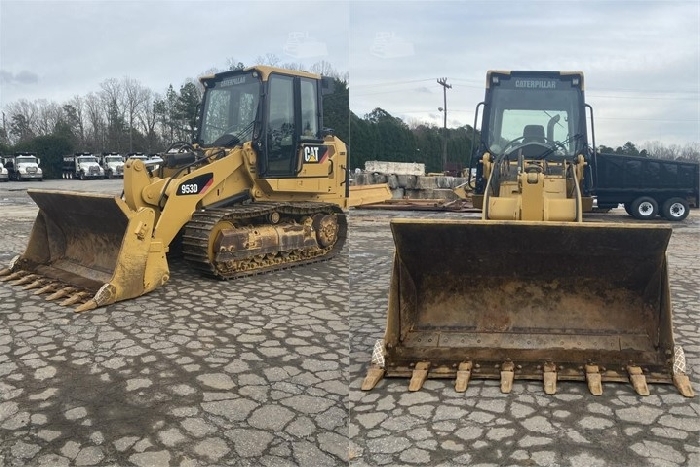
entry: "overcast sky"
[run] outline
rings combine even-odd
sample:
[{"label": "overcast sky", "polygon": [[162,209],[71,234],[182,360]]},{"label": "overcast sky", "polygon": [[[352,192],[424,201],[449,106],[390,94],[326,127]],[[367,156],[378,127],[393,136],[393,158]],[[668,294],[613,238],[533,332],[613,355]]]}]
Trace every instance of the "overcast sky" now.
[{"label": "overcast sky", "polygon": [[269,52],[284,61],[310,65],[323,59],[350,76],[351,110],[362,116],[378,106],[401,118],[442,124],[443,91],[435,79],[445,77],[452,88],[447,90],[448,127],[473,123],[475,105],[483,99],[486,70],[581,70],[585,75],[587,101],[595,110],[596,143],[617,146],[629,141],[639,144],[648,141],[683,144],[700,141],[700,1],[674,1],[472,1],[351,1],[347,2],[263,1],[26,1],[0,0],[0,107],[20,99],[45,99],[62,104],[74,96],[98,91],[105,80],[127,76],[162,94],[170,83],[179,88],[186,80],[212,69],[225,69],[230,58],[249,65]]},{"label": "overcast sky", "polygon": [[61,103],[75,96],[99,91],[99,84],[107,79],[129,77],[159,93],[164,93],[170,83],[177,89],[187,80],[213,69],[227,69],[227,59],[234,58],[248,66],[253,65],[257,57],[273,53],[283,62],[301,63],[308,67],[321,60],[327,61],[338,71],[347,72],[349,65],[349,44],[348,39],[349,7],[347,2],[241,1],[61,1],[28,1],[0,0],[0,107],[20,99],[45,99]]},{"label": "overcast sky", "polygon": [[699,1],[614,1],[604,2],[559,0],[555,2],[542,1],[388,2],[352,2],[350,6],[350,70],[351,108],[359,117],[377,107],[383,108],[393,115],[442,125],[443,88],[435,80],[444,77],[453,88],[447,90],[448,127],[473,125],[475,106],[483,100],[486,70],[575,70],[584,72],[587,102],[594,107],[596,143],[616,146],[631,141],[637,144],[657,140],[666,144],[700,142],[700,5]]}]

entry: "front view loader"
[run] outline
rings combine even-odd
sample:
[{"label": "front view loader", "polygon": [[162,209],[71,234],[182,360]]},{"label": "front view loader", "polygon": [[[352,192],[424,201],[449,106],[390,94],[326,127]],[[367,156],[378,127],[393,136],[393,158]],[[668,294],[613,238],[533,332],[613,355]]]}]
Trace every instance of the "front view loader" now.
[{"label": "front view loader", "polygon": [[8,268],[0,272],[1,279],[47,294],[47,299],[61,299],[64,305],[78,304],[77,311],[84,311],[145,294],[169,281],[166,253],[181,241],[183,257],[196,271],[213,278],[230,279],[329,259],[341,250],[348,232],[344,209],[348,208],[347,181],[347,152],[345,144],[322,126],[322,94],[329,82],[314,74],[260,66],[203,77],[204,95],[194,144],[178,143],[155,161],[129,159],[124,166],[124,191],[121,197],[85,193],[38,190],[27,191],[40,209],[25,252],[14,258]]},{"label": "front view loader", "polygon": [[432,220],[398,219],[391,222],[395,251],[389,294],[387,326],[383,340],[377,342],[362,390],[371,390],[383,376],[408,377],[410,391],[419,390],[427,378],[453,378],[456,391],[466,391],[470,379],[496,379],[504,393],[510,392],[515,379],[542,380],[544,393],[555,394],[558,381],[585,380],[592,395],[602,395],[604,381],[630,382],[639,395],[649,394],[647,383],[672,383],[684,397],[695,395],[685,371],[685,358],[681,347],[674,344],[666,252],[672,229],[666,225],[583,222],[583,212],[593,205],[586,189],[586,173],[592,152],[587,143],[583,95],[583,74],[574,72],[489,72],[483,112],[474,201],[482,210],[482,220]]}]

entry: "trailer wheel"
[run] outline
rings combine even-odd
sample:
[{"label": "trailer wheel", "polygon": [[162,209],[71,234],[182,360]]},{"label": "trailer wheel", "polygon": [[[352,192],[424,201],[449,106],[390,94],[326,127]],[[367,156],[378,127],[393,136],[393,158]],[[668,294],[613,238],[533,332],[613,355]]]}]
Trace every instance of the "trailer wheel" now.
[{"label": "trailer wheel", "polygon": [[632,212],[632,216],[638,219],[643,220],[648,220],[652,219],[657,216],[658,212],[658,205],[656,201],[652,198],[643,196],[643,197],[638,198],[633,202],[631,206]]},{"label": "trailer wheel", "polygon": [[681,198],[675,197],[677,198],[672,198],[666,201],[663,205],[661,213],[667,220],[672,221],[682,221],[688,216],[689,212],[689,205],[687,201]]}]

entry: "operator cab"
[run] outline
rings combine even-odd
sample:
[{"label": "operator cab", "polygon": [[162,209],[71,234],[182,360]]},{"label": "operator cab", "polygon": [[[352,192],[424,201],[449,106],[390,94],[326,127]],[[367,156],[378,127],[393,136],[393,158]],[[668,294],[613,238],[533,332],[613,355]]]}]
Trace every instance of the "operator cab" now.
[{"label": "operator cab", "polygon": [[199,133],[195,139],[200,147],[232,147],[247,142],[252,142],[257,154],[256,168],[259,176],[265,178],[297,177],[305,158],[313,156],[312,149],[323,143],[321,97],[321,81],[315,74],[296,72],[288,74],[281,70],[262,67],[253,69],[229,71],[200,79],[205,88],[200,118]]},{"label": "operator cab", "polygon": [[487,73],[487,84],[484,114],[482,124],[482,142],[493,156],[504,156],[513,161],[521,154],[524,159],[545,160],[561,160],[565,158],[572,159],[574,155],[581,153],[586,144],[586,126],[585,122],[582,73],[538,72],[492,72]]}]

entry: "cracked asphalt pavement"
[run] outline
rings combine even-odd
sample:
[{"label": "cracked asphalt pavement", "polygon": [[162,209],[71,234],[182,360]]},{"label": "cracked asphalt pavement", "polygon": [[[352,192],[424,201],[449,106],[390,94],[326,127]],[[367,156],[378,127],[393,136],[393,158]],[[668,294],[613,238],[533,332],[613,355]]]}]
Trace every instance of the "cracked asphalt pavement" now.
[{"label": "cracked asphalt pavement", "polygon": [[[348,458],[348,302],[347,246],[337,258],[309,266],[227,282],[200,277],[180,261],[170,262],[171,281],[147,295],[81,314],[7,283],[0,283],[0,466],[116,465],[121,466],[231,466],[345,465]],[[0,263],[4,268],[14,255],[24,251],[37,210],[23,188],[31,187],[110,192],[119,195],[121,180],[107,181],[46,181],[41,184],[8,183],[0,185]]]},{"label": "cracked asphalt pavement", "polygon": [[[393,244],[388,224],[391,217],[456,218],[471,214],[354,210],[350,212],[350,239],[340,256],[323,263],[224,283],[199,277],[178,260],[170,261],[170,283],[144,296],[80,314],[8,283],[0,283],[0,467],[13,466],[335,466],[416,465],[541,466],[700,466],[700,398],[685,399],[671,385],[650,385],[651,396],[637,396],[629,384],[604,384],[604,396],[591,396],[584,383],[559,382],[557,395],[545,396],[540,383],[516,381],[510,394],[501,395],[497,381],[472,380],[466,393],[455,393],[451,380],[428,380],[421,391],[408,393],[408,379],[384,379],[370,392],[360,391],[374,344],[384,333]],[[686,222],[675,225],[668,253],[676,342],[685,348],[690,378],[696,393],[700,393],[700,261],[700,213],[694,210]],[[100,181],[46,181],[41,184],[12,182],[0,185],[0,265],[4,265],[25,249],[37,209],[26,194],[26,187],[59,188],[120,194],[121,180]],[[608,219],[630,221],[615,211]]]}]

